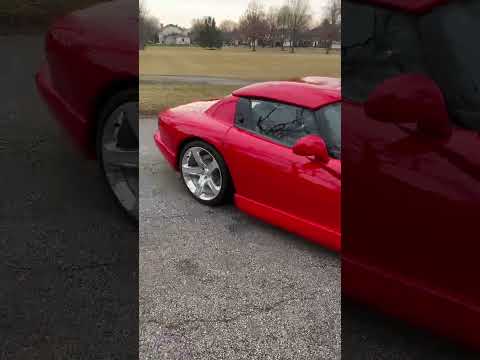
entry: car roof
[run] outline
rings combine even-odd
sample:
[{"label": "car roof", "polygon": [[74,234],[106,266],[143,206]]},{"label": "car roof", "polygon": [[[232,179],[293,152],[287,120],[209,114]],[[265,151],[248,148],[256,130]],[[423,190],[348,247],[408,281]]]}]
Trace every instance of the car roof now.
[{"label": "car roof", "polygon": [[341,88],[334,86],[330,87],[326,86],[318,86],[313,84],[297,82],[283,81],[277,81],[275,82],[270,82],[256,83],[237,90],[232,93],[234,96],[254,98],[262,99],[286,103],[311,109],[316,109],[322,106],[341,100]]},{"label": "car roof", "polygon": [[452,1],[450,0],[395,0],[360,0],[360,2],[376,5],[394,8],[401,10],[418,14],[422,14],[431,11],[435,7]]}]

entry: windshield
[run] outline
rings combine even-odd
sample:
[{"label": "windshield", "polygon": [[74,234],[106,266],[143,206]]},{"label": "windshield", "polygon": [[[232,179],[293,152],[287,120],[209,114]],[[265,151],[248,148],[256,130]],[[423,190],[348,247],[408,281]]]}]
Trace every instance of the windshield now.
[{"label": "windshield", "polygon": [[317,118],[318,120],[320,133],[326,144],[329,153],[333,158],[340,159],[341,157],[341,103],[336,103],[324,107],[316,111]]}]

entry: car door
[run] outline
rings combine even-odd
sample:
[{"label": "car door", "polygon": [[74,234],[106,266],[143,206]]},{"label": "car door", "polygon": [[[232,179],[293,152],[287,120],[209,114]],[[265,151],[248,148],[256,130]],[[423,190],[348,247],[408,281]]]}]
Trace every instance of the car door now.
[{"label": "car door", "polygon": [[[312,111],[284,104],[267,101],[241,98],[238,103],[235,124],[228,133],[225,140],[225,147],[228,163],[233,178],[237,196],[249,199],[272,210],[288,214],[290,218],[298,218],[307,226],[316,226],[320,225],[338,233],[340,225],[340,160],[332,159],[327,165],[293,153],[292,148],[296,141],[306,135],[318,133],[316,118]],[[286,131],[271,131],[290,121],[295,122],[295,117],[301,118]]]},{"label": "car door", "polygon": [[[466,75],[466,61],[452,61],[461,54],[462,48],[450,49],[448,36],[443,36],[452,21],[451,15],[457,13],[463,4],[457,3],[438,9],[445,17],[442,22],[436,9],[423,17],[403,12],[347,2],[345,15],[357,19],[363,16],[373,27],[346,27],[343,58],[345,103],[343,109],[344,142],[343,153],[344,169],[343,194],[345,201],[343,216],[342,290],[395,314],[448,335],[480,346],[480,338],[476,329],[480,320],[480,288],[476,286],[478,270],[478,214],[480,210],[480,136],[480,106],[468,98],[465,90],[480,80],[479,76]],[[365,105],[374,89],[385,81],[398,75],[420,73],[436,82],[446,100],[446,104],[431,103],[432,124],[448,109],[451,135],[443,137],[422,131],[417,124],[393,124],[388,118],[374,119],[366,114]],[[414,99],[419,95],[403,92],[402,99]],[[408,113],[407,109],[390,108],[391,113]],[[468,58],[475,56],[478,63],[480,53],[468,50]],[[463,24],[471,16],[464,12],[459,22]],[[461,78],[467,79],[464,87],[458,85]],[[476,117],[476,128],[469,126]],[[405,101],[405,107],[414,108],[415,101],[409,106]],[[460,35],[460,39],[467,40],[468,36]]]}]

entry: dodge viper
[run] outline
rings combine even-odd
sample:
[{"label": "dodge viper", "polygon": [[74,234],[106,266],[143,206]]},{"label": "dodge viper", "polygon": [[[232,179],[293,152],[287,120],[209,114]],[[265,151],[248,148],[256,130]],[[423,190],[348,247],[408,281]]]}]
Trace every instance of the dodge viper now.
[{"label": "dodge viper", "polygon": [[117,0],[96,5],[92,7],[74,12],[56,21],[47,32],[45,43],[46,62],[37,75],[37,87],[54,115],[68,131],[74,141],[83,151],[88,158],[97,159],[107,184],[120,204],[132,218],[138,219],[138,14],[138,4],[129,0]]},{"label": "dodge viper", "polygon": [[342,157],[344,168],[342,184],[342,290],[344,295],[366,302],[390,314],[469,344],[480,349],[480,295],[478,257],[480,246],[478,231],[480,208],[480,71],[480,49],[473,45],[480,30],[480,1],[414,0],[343,1],[342,54],[343,140]]},{"label": "dodge viper", "polygon": [[337,82],[331,87],[302,82],[267,82],[247,86],[220,100],[197,102],[173,108],[159,114],[158,129],[154,135],[156,144],[171,166],[180,172],[187,191],[199,202],[211,206],[221,204],[232,198],[239,208],[252,215],[305,237],[335,251],[340,251],[341,125],[341,94]]}]

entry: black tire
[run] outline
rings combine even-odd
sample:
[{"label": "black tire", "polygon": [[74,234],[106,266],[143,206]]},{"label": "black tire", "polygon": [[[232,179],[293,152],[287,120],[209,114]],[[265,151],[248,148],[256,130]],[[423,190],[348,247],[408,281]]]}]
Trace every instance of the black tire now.
[{"label": "black tire", "polygon": [[[137,222],[139,218],[138,207],[138,198],[139,194],[138,185],[138,116],[138,110],[133,120],[137,125],[137,136],[130,126],[123,125],[116,136],[121,146],[129,151],[136,152],[137,164],[136,168],[120,169],[118,171],[128,172],[128,182],[125,186],[126,191],[131,191],[131,193],[118,193],[118,190],[114,190],[110,176],[106,169],[110,166],[106,164],[104,157],[104,139],[106,135],[106,128],[110,126],[108,123],[119,109],[126,104],[136,103],[138,109],[138,89],[130,89],[121,91],[109,99],[105,104],[99,114],[96,135],[96,150],[99,166],[106,184],[110,192],[120,207],[132,221]],[[136,205],[132,206],[132,201],[136,201]],[[128,197],[128,201],[120,197]]]},{"label": "black tire", "polygon": [[[233,186],[229,170],[221,154],[211,145],[203,141],[195,140],[184,145],[180,154],[179,161],[179,165],[182,181],[187,191],[195,200],[204,205],[211,206],[217,206],[222,205],[230,201],[233,193]],[[221,183],[221,188],[217,196],[210,200],[201,199],[193,194],[187,185],[184,177],[182,164],[182,160],[188,150],[195,147],[199,147],[205,149],[212,155],[218,164],[221,175],[222,182]]]}]

